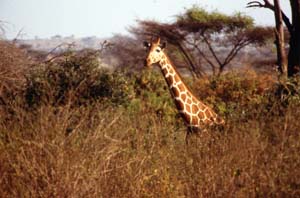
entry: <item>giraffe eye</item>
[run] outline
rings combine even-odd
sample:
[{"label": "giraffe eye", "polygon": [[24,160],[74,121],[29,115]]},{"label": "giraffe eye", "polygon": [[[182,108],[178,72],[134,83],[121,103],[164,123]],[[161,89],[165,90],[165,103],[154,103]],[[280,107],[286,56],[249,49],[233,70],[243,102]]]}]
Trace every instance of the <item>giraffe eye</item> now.
[{"label": "giraffe eye", "polygon": [[160,50],[158,49],[156,49],[156,52],[160,52]]}]

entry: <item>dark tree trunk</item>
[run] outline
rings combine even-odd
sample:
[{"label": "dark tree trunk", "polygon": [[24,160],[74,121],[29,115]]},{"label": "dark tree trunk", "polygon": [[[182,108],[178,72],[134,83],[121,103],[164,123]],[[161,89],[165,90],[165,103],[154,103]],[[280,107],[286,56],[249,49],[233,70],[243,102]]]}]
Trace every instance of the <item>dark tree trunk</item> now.
[{"label": "dark tree trunk", "polygon": [[[300,73],[300,0],[290,0],[290,4],[292,16],[292,22],[290,22],[290,20],[282,10],[281,9],[281,14],[284,22],[289,32],[290,36],[289,44],[288,63],[288,76],[290,77]],[[267,8],[275,12],[275,5],[273,5],[268,1],[270,0],[263,0],[264,4],[256,0],[254,1],[249,2],[247,7],[260,7]]]},{"label": "dark tree trunk", "polygon": [[288,76],[292,76],[299,73],[300,69],[300,0],[290,0],[290,3],[292,11],[292,27],[293,27],[290,33],[290,40],[289,45],[290,43],[290,48],[288,56]]},{"label": "dark tree trunk", "polygon": [[279,0],[274,0],[274,11],[276,26],[276,32],[275,30],[276,38],[277,57],[277,59],[280,72],[283,77],[287,77],[287,58],[285,49],[284,34],[283,19],[282,17],[280,4]]}]

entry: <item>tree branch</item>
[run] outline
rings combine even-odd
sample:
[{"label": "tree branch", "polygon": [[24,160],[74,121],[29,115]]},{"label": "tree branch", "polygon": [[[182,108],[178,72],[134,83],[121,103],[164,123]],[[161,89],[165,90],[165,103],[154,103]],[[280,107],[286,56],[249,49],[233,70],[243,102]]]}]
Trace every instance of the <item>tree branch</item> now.
[{"label": "tree branch", "polygon": [[248,2],[246,7],[249,8],[257,7],[262,8],[267,8],[273,10],[274,10],[274,6],[267,0],[263,0],[264,2],[264,4],[258,1],[250,1],[249,4]]},{"label": "tree branch", "polygon": [[214,75],[215,73],[216,65],[211,61],[210,61],[204,53],[198,46],[196,43],[192,43],[187,41],[186,42],[197,50],[198,52],[211,67],[213,71]]},{"label": "tree branch", "polygon": [[[251,1],[248,3],[247,4],[246,8],[256,8],[254,7],[263,8],[267,8],[273,11],[274,12],[275,10],[274,5],[273,5],[267,0],[263,0],[264,4],[258,1]],[[282,13],[283,20],[286,26],[290,33],[293,31],[293,27],[289,19],[283,11],[281,9],[281,15]]]},{"label": "tree branch", "polygon": [[217,56],[213,48],[212,47],[211,43],[209,42],[207,38],[203,35],[204,42],[206,43],[209,49],[209,50],[220,66],[222,63],[221,62]]},{"label": "tree branch", "polygon": [[188,62],[190,66],[192,69],[192,70],[196,75],[197,76],[199,77],[198,75],[203,76],[203,75],[201,72],[200,74],[198,73],[196,68],[188,53],[185,49],[181,43],[177,42],[177,45],[180,51],[181,51]]},{"label": "tree branch", "polygon": [[223,63],[223,67],[227,65],[237,54],[241,49],[250,44],[250,41],[245,40],[243,41],[242,41],[235,45],[228,54]]}]

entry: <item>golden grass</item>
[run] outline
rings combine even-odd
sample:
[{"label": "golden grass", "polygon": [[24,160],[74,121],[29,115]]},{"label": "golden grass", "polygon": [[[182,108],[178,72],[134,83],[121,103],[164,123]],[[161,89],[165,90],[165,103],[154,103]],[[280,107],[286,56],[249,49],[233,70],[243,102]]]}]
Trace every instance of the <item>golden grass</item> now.
[{"label": "golden grass", "polygon": [[299,169],[300,161],[299,153],[300,149],[299,133],[300,125],[296,118],[300,116],[299,108],[291,107],[287,110],[284,116],[265,118],[263,114],[255,119],[245,121],[237,120],[230,120],[224,131],[211,130],[192,137],[190,145],[185,145],[184,136],[185,130],[183,126],[177,127],[165,123],[152,113],[142,113],[129,116],[123,108],[113,108],[103,109],[96,105],[92,108],[71,109],[67,106],[59,107],[41,106],[32,117],[22,118],[23,122],[5,125],[1,121],[0,156],[0,191],[1,197],[296,197],[300,195],[300,173]]}]

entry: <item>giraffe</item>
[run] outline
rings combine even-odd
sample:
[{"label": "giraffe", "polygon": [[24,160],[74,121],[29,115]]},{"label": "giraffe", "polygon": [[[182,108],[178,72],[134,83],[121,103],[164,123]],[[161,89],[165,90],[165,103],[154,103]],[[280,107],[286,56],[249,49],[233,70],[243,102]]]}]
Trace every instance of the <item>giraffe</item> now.
[{"label": "giraffe", "polygon": [[145,61],[145,66],[149,67],[154,64],[158,63],[165,79],[169,87],[170,92],[174,100],[176,106],[187,127],[186,140],[190,134],[194,132],[198,132],[204,130],[207,126],[216,125],[222,125],[225,123],[223,119],[216,114],[210,107],[206,105],[194,96],[194,95],[184,83],[181,78],[181,77],[164,51],[167,43],[160,43],[160,38],[158,38],[157,41],[152,41],[149,43],[145,41],[144,44],[148,51],[148,54]]}]

